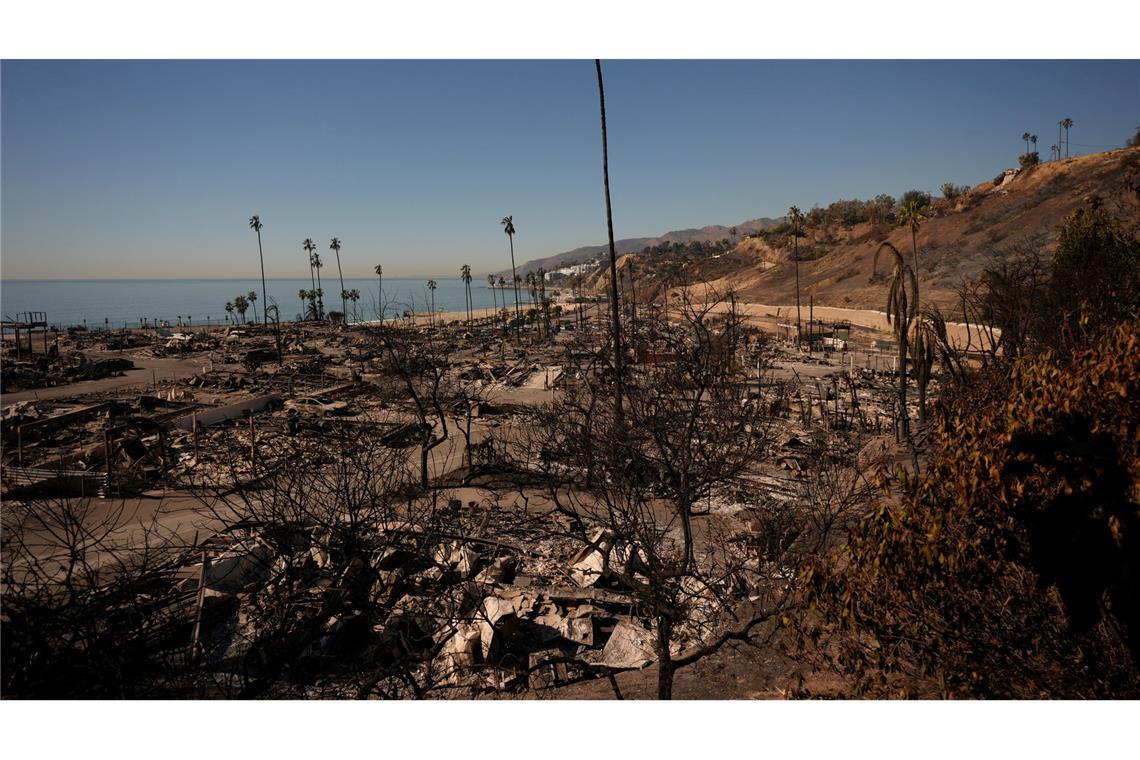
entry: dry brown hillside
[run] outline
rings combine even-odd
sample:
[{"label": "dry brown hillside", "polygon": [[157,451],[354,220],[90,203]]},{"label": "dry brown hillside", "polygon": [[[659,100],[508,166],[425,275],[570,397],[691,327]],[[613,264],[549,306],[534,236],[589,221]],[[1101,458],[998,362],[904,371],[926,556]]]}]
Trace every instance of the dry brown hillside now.
[{"label": "dry brown hillside", "polygon": [[[956,285],[978,275],[991,258],[1012,255],[1018,246],[1036,241],[1049,253],[1055,243],[1057,227],[1065,216],[1093,194],[1124,215],[1138,213],[1135,193],[1126,187],[1124,161],[1140,161],[1140,148],[1129,148],[1046,163],[978,184],[952,201],[935,198],[929,216],[917,235],[922,301],[952,308]],[[874,252],[887,239],[908,255],[911,247],[910,232],[887,222],[847,224],[836,223],[807,226],[807,239],[801,239],[801,286],[804,302],[811,294],[819,305],[882,309],[885,290],[881,280],[872,281]],[[794,304],[794,267],[788,235],[748,238],[724,255],[668,264],[642,254],[624,257],[622,263],[635,260],[639,280],[647,292],[653,283],[669,276],[687,283],[707,282],[722,290],[733,288],[744,301],[767,304]],[[600,288],[608,283],[608,271],[597,272],[591,284]]]}]

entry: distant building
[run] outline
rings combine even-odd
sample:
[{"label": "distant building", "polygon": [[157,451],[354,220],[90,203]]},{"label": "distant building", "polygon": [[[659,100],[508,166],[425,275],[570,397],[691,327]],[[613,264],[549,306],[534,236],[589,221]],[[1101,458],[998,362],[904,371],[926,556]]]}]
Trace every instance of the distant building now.
[{"label": "distant building", "polygon": [[589,261],[582,263],[564,267],[556,270],[545,272],[545,279],[550,280],[565,276],[585,274],[594,270],[598,267],[598,261]]}]

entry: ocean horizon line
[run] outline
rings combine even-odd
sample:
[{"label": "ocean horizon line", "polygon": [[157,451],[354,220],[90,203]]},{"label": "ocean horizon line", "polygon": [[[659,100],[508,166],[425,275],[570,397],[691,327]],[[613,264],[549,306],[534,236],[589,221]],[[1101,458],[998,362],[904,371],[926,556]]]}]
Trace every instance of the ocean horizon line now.
[{"label": "ocean horizon line", "polygon": [[[145,277],[135,278],[119,277],[97,278],[12,278],[0,276],[0,282],[15,283],[87,283],[130,282],[219,282],[239,280],[261,280],[260,274],[247,276],[215,277]],[[414,281],[433,279],[460,279],[459,275],[445,275],[438,274],[419,276],[384,276],[384,280],[403,281],[409,280]],[[266,281],[310,281],[303,277],[286,277],[266,276]],[[346,275],[344,280],[378,279],[377,274],[356,276]],[[480,278],[473,277],[472,286],[476,285]]]}]

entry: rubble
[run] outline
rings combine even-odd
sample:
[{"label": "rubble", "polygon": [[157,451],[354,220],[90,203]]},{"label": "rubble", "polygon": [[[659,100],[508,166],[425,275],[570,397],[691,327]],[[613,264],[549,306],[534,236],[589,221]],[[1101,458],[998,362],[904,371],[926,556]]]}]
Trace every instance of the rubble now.
[{"label": "rubble", "polygon": [[631,621],[622,620],[618,623],[602,651],[602,661],[606,666],[617,669],[640,669],[655,661],[652,632],[640,625]]}]

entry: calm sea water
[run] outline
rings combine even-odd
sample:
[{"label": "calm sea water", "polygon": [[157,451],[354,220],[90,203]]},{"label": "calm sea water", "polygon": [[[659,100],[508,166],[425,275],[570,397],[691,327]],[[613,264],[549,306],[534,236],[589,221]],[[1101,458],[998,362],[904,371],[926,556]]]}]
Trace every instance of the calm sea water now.
[{"label": "calm sea water", "polygon": [[[86,324],[91,327],[106,325],[115,327],[138,326],[141,319],[167,321],[176,325],[178,317],[191,318],[194,325],[225,323],[225,302],[253,290],[259,295],[255,306],[259,316],[263,305],[260,279],[118,280],[0,281],[0,312],[7,318],[26,311],[46,311],[49,324],[63,326]],[[384,277],[385,318],[403,315],[404,310],[426,311],[431,301],[426,279],[405,279]],[[308,279],[266,279],[267,296],[278,305],[282,319],[287,321],[299,318],[302,307],[297,290],[311,287]],[[376,278],[345,278],[345,289],[359,289],[361,297],[356,306],[358,319],[375,319],[379,312],[378,282]],[[434,301],[436,310],[461,311],[465,308],[464,286],[460,279],[436,278]],[[492,307],[492,290],[477,278],[471,284],[474,308],[479,311]],[[325,308],[340,310],[339,281],[322,278]],[[520,303],[530,300],[524,285],[520,286]],[[493,295],[499,304],[503,304],[503,293],[496,290]],[[513,305],[513,291],[507,288],[508,300]],[[252,309],[246,313],[247,320],[253,317]]]}]

